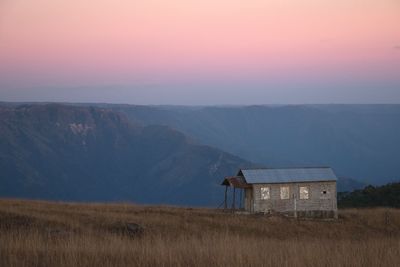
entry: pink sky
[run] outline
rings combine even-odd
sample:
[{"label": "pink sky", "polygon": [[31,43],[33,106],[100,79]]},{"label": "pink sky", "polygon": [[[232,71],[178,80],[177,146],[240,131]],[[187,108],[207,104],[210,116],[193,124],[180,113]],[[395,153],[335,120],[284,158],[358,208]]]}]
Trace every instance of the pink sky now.
[{"label": "pink sky", "polygon": [[329,82],[336,79],[361,81],[365,78],[376,81],[399,81],[400,65],[400,0],[337,0],[333,1],[315,0],[201,0],[51,0],[0,0],[0,78],[4,87],[22,87],[52,85],[90,85],[152,83],[161,84],[212,81],[250,81],[280,82],[290,80]]}]

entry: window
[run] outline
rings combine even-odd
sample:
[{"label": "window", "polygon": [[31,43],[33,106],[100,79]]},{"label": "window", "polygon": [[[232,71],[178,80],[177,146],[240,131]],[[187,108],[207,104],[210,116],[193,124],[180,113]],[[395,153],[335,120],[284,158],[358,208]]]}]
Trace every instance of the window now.
[{"label": "window", "polygon": [[299,189],[299,195],[300,199],[309,199],[309,188],[306,186],[300,186]]},{"label": "window", "polygon": [[289,199],[289,187],[287,186],[282,186],[280,189],[280,195],[281,199]]},{"label": "window", "polygon": [[264,200],[270,199],[270,187],[261,187],[261,199]]}]

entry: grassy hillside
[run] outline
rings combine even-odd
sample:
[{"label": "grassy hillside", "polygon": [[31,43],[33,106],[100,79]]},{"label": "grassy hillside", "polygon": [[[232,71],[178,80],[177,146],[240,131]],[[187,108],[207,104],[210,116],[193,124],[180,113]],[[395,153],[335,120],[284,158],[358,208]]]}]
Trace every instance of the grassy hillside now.
[{"label": "grassy hillside", "polygon": [[[189,266],[396,266],[400,257],[400,209],[356,209],[341,210],[338,221],[316,221],[310,220],[298,221],[286,218],[228,214],[208,209],[191,209],[169,207],[139,206],[128,204],[82,204],[11,200],[0,200],[0,266]],[[133,237],[113,231],[122,222],[134,222],[144,226],[144,234]]]}]

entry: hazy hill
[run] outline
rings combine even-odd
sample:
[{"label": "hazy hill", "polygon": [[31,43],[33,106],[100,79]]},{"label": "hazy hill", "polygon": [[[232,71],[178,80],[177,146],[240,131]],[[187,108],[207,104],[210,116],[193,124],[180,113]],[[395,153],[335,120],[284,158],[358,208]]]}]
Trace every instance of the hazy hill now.
[{"label": "hazy hill", "polygon": [[339,193],[338,198],[338,205],[341,207],[391,207],[400,208],[400,183],[391,183],[386,185],[374,187],[375,186],[370,185],[361,190],[356,190],[352,192],[345,192]]},{"label": "hazy hill", "polygon": [[398,169],[400,162],[400,105],[314,105],[290,106],[182,107],[111,105],[113,109],[123,112],[134,121],[139,121],[145,124],[157,124],[168,125],[196,139],[201,143],[208,144],[265,166],[271,166],[328,165],[333,167],[337,175],[341,177],[347,177],[375,184],[381,184],[393,181],[400,180]]},{"label": "hazy hill", "polygon": [[[349,132],[360,132],[357,128],[329,131],[323,118],[329,114],[335,118],[338,107],[236,107],[206,108],[134,106],[118,105],[98,105],[28,104],[2,103],[0,107],[0,196],[69,200],[94,201],[127,200],[145,203],[166,203],[184,205],[219,205],[223,198],[222,189],[219,184],[224,176],[234,174],[239,167],[254,165],[245,160],[201,143],[211,144],[250,158],[262,166],[332,165],[339,176],[343,174],[347,177],[370,170],[375,174],[384,167],[388,175],[394,174],[391,162],[397,159],[395,153],[382,164],[385,159],[377,143],[390,143],[393,136],[389,134],[385,141],[360,142],[359,138],[347,139]],[[338,191],[351,191],[366,185],[351,178],[339,178]],[[378,162],[361,161],[376,152],[380,156]],[[332,121],[328,125],[336,129],[342,124]],[[391,129],[396,130],[398,126],[394,124]],[[370,148],[364,156],[365,147]]]},{"label": "hazy hill", "polygon": [[101,108],[70,106],[51,104],[49,105],[37,105],[7,106],[0,107],[0,196],[92,201],[127,200],[149,203],[168,203],[190,205],[215,205],[222,201],[223,196],[219,184],[222,177],[235,172],[239,166],[248,165],[246,161],[214,148],[191,143],[184,134],[165,126],[144,126],[130,121],[124,116],[116,112]]}]

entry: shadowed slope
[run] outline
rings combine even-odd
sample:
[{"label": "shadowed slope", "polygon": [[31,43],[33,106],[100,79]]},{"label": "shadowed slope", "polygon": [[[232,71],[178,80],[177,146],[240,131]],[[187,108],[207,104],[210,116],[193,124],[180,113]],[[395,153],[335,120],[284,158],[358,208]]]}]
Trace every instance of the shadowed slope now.
[{"label": "shadowed slope", "polygon": [[[210,145],[262,165],[275,167],[288,166],[331,166],[339,177],[349,177],[364,182],[376,184],[383,184],[400,179],[398,172],[398,164],[400,160],[400,126],[398,122],[400,117],[400,105],[309,105],[287,106],[199,107],[195,108],[187,107],[110,105],[112,109],[122,111],[135,121],[140,121],[145,124],[161,124],[170,126],[194,138],[204,144]],[[347,183],[343,190],[351,190],[355,188]],[[365,184],[357,184],[358,189]]]},{"label": "shadowed slope", "polygon": [[215,205],[223,200],[219,183],[224,174],[236,172],[237,168],[247,162],[229,154],[210,147],[192,144],[182,133],[164,126],[143,126],[131,122],[121,114],[101,108],[68,106],[53,104],[49,105],[27,105],[16,107],[0,107],[0,194],[6,196],[68,200],[127,200],[150,203],[171,203],[187,205]]}]

